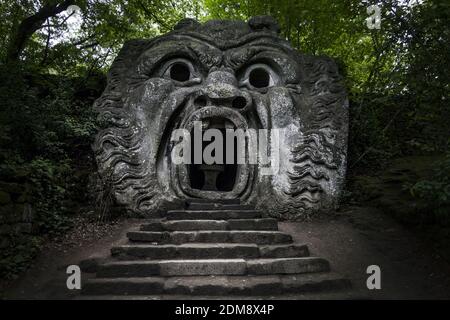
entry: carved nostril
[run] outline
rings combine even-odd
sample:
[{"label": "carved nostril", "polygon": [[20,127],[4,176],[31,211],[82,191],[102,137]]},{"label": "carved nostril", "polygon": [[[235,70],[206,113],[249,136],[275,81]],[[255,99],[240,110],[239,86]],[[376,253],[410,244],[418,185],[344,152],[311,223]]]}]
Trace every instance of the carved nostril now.
[{"label": "carved nostril", "polygon": [[232,102],[232,107],[238,109],[242,109],[246,107],[247,103],[247,99],[241,96],[237,96],[239,97],[234,98]]},{"label": "carved nostril", "polygon": [[201,96],[197,97],[194,101],[194,105],[198,107],[205,107],[207,105],[208,101],[209,100],[205,97],[207,96]]}]

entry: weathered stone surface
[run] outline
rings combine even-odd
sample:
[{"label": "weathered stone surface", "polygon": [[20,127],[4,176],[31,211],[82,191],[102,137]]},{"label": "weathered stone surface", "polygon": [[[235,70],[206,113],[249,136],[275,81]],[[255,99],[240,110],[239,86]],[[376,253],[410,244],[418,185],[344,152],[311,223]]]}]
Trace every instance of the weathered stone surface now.
[{"label": "weathered stone surface", "polygon": [[241,259],[197,259],[195,260],[171,260],[149,261],[135,261],[113,262],[102,265],[99,269],[98,276],[106,278],[117,277],[145,277],[157,275],[166,276],[180,276],[203,275],[242,275],[246,274],[246,269],[247,265],[245,260]]},{"label": "weathered stone surface", "polygon": [[224,220],[179,220],[175,221],[167,221],[163,223],[164,230],[171,231],[182,231],[205,230],[227,230],[228,223]]},{"label": "weathered stone surface", "polygon": [[262,277],[236,276],[217,276],[213,277],[195,277],[185,278],[175,277],[168,280],[165,285],[165,291],[170,294],[185,294],[218,296],[219,295],[271,295],[280,294],[282,290],[282,284],[278,276]]},{"label": "weathered stone surface", "polygon": [[302,257],[310,256],[306,245],[259,245],[251,243],[188,243],[179,245],[170,244],[162,245],[125,245],[111,248],[111,252],[113,256],[122,260],[143,259],[159,259],[163,257],[167,259],[213,259],[236,258],[246,257],[246,259],[259,258],[279,258]]},{"label": "weathered stone surface", "polygon": [[278,230],[277,219],[264,218],[262,219],[241,219],[219,220],[184,220],[162,221],[154,221],[142,224],[140,230],[143,231],[184,231],[207,230],[270,230],[274,231]]},{"label": "weathered stone surface", "polygon": [[165,276],[196,275],[241,275],[246,273],[246,262],[242,259],[211,259],[205,260],[195,259],[197,260],[169,261],[161,262],[161,275]]},{"label": "weathered stone surface", "polygon": [[[150,40],[134,40],[126,43],[111,67],[107,88],[94,105],[107,126],[98,133],[94,146],[100,173],[112,181],[116,200],[133,211],[150,214],[190,199],[235,200],[243,204],[253,205],[278,218],[297,218],[318,210],[327,210],[335,206],[342,189],[345,173],[348,124],[348,102],[336,64],[329,58],[306,55],[296,51],[280,36],[278,24],[271,17],[255,17],[247,21],[212,20],[202,24],[192,19],[181,21],[174,31]],[[210,119],[242,129],[285,129],[279,145],[280,156],[279,168],[274,175],[263,175],[264,166],[262,162],[255,165],[239,164],[234,173],[223,174],[222,179],[231,179],[230,190],[212,184],[213,190],[205,190],[193,183],[212,176],[203,168],[204,178],[192,171],[188,164],[176,164],[169,158],[176,144],[170,140],[173,129],[191,129],[194,120],[210,123]],[[173,219],[216,219],[220,217],[203,217],[198,213],[182,218],[186,213],[175,213]],[[267,150],[275,150],[277,146],[274,139],[270,139]]]},{"label": "weathered stone surface", "polygon": [[148,277],[156,275],[160,275],[160,266],[158,262],[150,261],[142,261],[138,262],[130,261],[126,261],[122,262],[113,262],[104,264],[98,267],[97,276],[101,278],[110,278],[131,277],[129,278],[138,277]]},{"label": "weathered stone surface", "polygon": [[143,242],[162,243],[166,243],[168,242],[170,237],[170,233],[168,232],[162,232],[142,231],[132,231],[127,233],[127,236],[130,241]]},{"label": "weathered stone surface", "polygon": [[351,284],[349,280],[338,276],[332,273],[328,273],[324,274],[313,274],[291,275],[280,277],[284,293],[294,293],[317,292],[344,290],[348,290],[351,289]]},{"label": "weathered stone surface", "polygon": [[288,258],[270,259],[266,259],[248,260],[248,273],[251,274],[261,275],[264,274],[294,274],[303,273],[322,272],[326,272],[330,270],[328,261],[321,258],[309,257],[303,258]]},{"label": "weathered stone surface", "polygon": [[142,277],[158,275],[165,276],[215,275],[264,275],[287,274],[297,274],[329,271],[329,264],[325,259],[310,257],[302,258],[253,259],[248,260],[240,259],[200,259],[168,260],[148,260],[122,261],[107,263],[100,266],[98,272],[98,276],[107,278],[114,277]]},{"label": "weathered stone surface", "polygon": [[188,231],[160,232],[135,231],[127,234],[128,238],[132,241],[162,243],[172,243],[177,244],[194,242],[203,243],[225,243],[229,242],[234,243],[246,243],[267,244],[288,243],[292,242],[292,238],[290,235],[276,231]]},{"label": "weathered stone surface", "polygon": [[259,258],[259,250],[257,244],[228,244],[222,243],[208,244],[196,243],[194,244],[170,245],[126,245],[112,248],[112,255],[121,259],[160,259],[163,257],[167,259],[214,259],[237,258],[245,257],[248,258]]},{"label": "weathered stone surface", "polygon": [[161,221],[162,220],[150,220],[152,221],[148,221],[140,226],[140,230],[143,231],[165,231],[165,229]]},{"label": "weathered stone surface", "polygon": [[227,230],[228,223],[224,220],[181,220],[177,221],[168,221],[163,224],[165,230],[172,231],[184,231],[207,230]]},{"label": "weathered stone surface", "polygon": [[253,205],[230,204],[211,203],[193,203],[187,206],[188,211],[189,210],[255,210],[255,206]]},{"label": "weathered stone surface", "polygon": [[163,215],[169,220],[197,220],[201,219],[206,220],[213,220],[242,219],[246,219],[261,218],[262,216],[261,211],[251,210],[197,210],[193,211],[189,210],[171,210]]},{"label": "weathered stone surface", "polygon": [[266,218],[264,219],[232,219],[228,220],[228,229],[231,230],[278,230],[278,224],[276,219]]},{"label": "weathered stone surface", "polygon": [[[240,204],[240,200],[238,198],[224,199],[219,198],[214,200],[214,204],[225,205],[238,205]],[[187,199],[185,203],[186,203],[187,207],[198,204],[211,204],[211,200],[206,198],[196,198],[194,199]]]},{"label": "weathered stone surface", "polygon": [[271,245],[267,246],[259,246],[260,257],[265,258],[277,258],[298,257],[304,257],[309,256],[309,251],[307,245]]},{"label": "weathered stone surface", "polygon": [[347,290],[351,288],[350,282],[333,273],[314,275],[309,274],[293,275],[269,276],[199,276],[177,277],[164,278],[160,277],[104,279],[89,279],[83,286],[83,294],[100,295],[155,295],[159,294],[180,295],[209,296],[280,296],[287,293],[291,294],[300,293],[330,292],[335,292],[339,290]]}]

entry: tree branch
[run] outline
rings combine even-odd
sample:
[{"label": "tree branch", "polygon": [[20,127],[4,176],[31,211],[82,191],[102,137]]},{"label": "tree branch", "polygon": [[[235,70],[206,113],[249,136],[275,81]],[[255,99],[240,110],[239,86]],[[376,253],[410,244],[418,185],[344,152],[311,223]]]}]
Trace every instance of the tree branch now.
[{"label": "tree branch", "polygon": [[49,48],[50,46],[51,32],[51,28],[49,24],[49,20],[47,18],[47,36],[46,45],[41,63],[42,66],[45,65],[48,55]]},{"label": "tree branch", "polygon": [[39,11],[33,15],[26,18],[20,23],[16,31],[12,36],[7,49],[7,53],[6,62],[14,62],[18,61],[20,56],[24,49],[26,44],[31,37],[36,31],[40,29],[47,19],[56,15],[66,10],[69,6],[74,4],[77,0],[64,0],[64,1],[51,5],[48,4],[39,9]]},{"label": "tree branch", "polygon": [[141,8],[144,12],[144,13],[148,15],[152,18],[154,19],[154,21],[164,28],[166,29],[170,29],[168,25],[161,20],[150,10],[142,3],[140,2],[138,2]]}]

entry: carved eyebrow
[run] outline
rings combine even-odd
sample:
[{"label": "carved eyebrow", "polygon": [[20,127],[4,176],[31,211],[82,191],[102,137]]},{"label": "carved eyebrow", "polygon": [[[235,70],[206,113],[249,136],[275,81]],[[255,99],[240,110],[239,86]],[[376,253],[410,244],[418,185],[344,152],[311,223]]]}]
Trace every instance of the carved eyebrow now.
[{"label": "carved eyebrow", "polygon": [[217,51],[211,49],[207,50],[205,50],[205,48],[200,49],[196,47],[191,47],[193,48],[189,48],[197,55],[197,57],[200,62],[205,67],[209,70],[210,69],[214,66],[219,66],[221,63],[223,59],[223,54],[222,52],[217,50]]},{"label": "carved eyebrow", "polygon": [[280,55],[285,53],[280,49],[275,47],[263,45],[254,46],[250,47],[231,50],[229,52],[225,57],[226,64],[235,70],[239,69],[248,62],[256,56],[261,54],[267,54],[268,58],[271,55],[275,54]]},{"label": "carved eyebrow", "polygon": [[138,73],[141,74],[150,76],[152,74],[167,60],[178,57],[187,58],[190,60],[197,61],[197,56],[190,50],[185,46],[173,45],[175,46],[165,47],[163,51],[157,46],[150,49],[145,52],[140,56],[138,66]]},{"label": "carved eyebrow", "polygon": [[[173,58],[186,58],[197,64],[200,69],[207,70],[215,65],[219,65],[222,59],[222,54],[219,55],[202,43],[196,43],[192,46],[173,42],[168,42],[163,51],[160,46],[156,46],[149,49],[141,55],[140,60],[141,60],[138,64],[138,71],[140,74],[151,75],[166,61]],[[202,49],[198,47],[202,45]]]}]

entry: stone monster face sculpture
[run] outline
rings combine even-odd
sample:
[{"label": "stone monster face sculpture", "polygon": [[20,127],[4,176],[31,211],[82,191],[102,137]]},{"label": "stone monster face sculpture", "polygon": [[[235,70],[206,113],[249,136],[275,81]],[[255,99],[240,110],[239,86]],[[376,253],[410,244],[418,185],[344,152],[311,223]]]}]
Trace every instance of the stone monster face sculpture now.
[{"label": "stone monster face sculpture", "polygon": [[[101,175],[111,183],[117,201],[134,211],[151,215],[161,210],[180,206],[187,199],[197,198],[212,199],[239,199],[241,203],[253,204],[271,215],[284,219],[302,218],[319,210],[333,209],[336,204],[345,176],[348,115],[346,94],[333,61],[327,58],[304,55],[291,48],[288,42],[278,36],[279,28],[271,17],[254,17],[248,23],[241,21],[214,20],[202,24],[190,19],[183,20],[168,34],[149,40],[138,40],[127,42],[114,62],[109,74],[107,88],[95,105],[106,126],[98,134],[93,146]],[[170,156],[176,142],[171,139],[173,130],[181,128],[191,132],[195,121],[202,121],[203,128],[280,129],[285,129],[279,141],[268,138],[267,152],[273,162],[278,162],[275,174],[262,174],[266,163],[213,165],[174,164]]]}]

